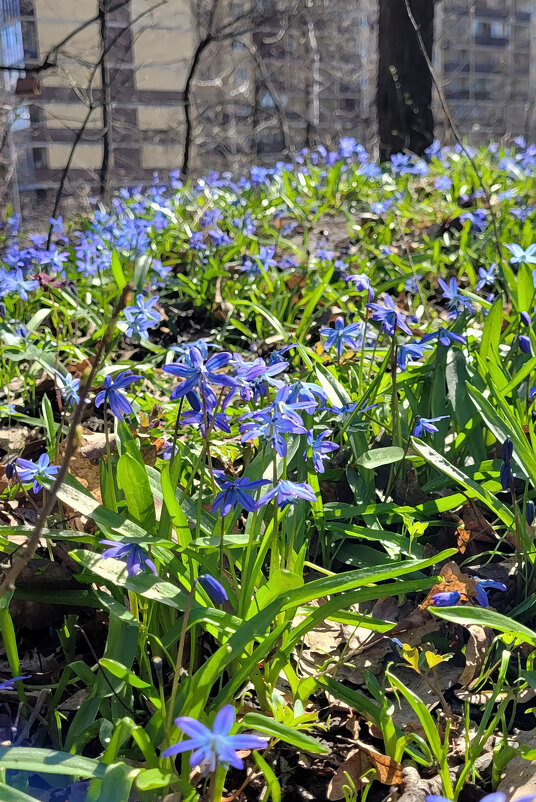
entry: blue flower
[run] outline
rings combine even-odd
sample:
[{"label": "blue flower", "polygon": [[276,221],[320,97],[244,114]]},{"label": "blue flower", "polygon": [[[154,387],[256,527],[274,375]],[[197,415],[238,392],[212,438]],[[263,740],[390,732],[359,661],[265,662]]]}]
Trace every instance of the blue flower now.
[{"label": "blue flower", "polygon": [[146,299],[141,293],[136,296],[136,304],[126,307],[124,311],[124,316],[129,323],[129,327],[126,331],[126,335],[131,337],[137,334],[143,337],[147,337],[147,330],[153,327],[159,323],[161,319],[160,313],[154,309],[159,300],[157,296]]},{"label": "blue flower", "polygon": [[262,507],[272,500],[277,500],[278,506],[282,508],[289,505],[298,503],[302,499],[307,500],[312,502],[316,501],[316,496],[311,486],[307,483],[292,482],[288,480],[280,479],[275,486],[260,498],[257,503],[258,508]]},{"label": "blue flower", "polygon": [[[325,439],[330,433],[327,429],[318,435],[315,440],[314,434],[311,430],[307,432],[307,442],[312,452],[312,457],[314,468],[317,473],[324,473],[325,470],[323,462],[328,459],[328,454],[333,451],[339,448],[337,444],[331,441]],[[307,447],[303,453],[303,459],[307,458],[309,449]]]},{"label": "blue flower", "polygon": [[16,461],[17,474],[19,479],[22,484],[33,482],[33,492],[38,493],[42,486],[43,480],[50,480],[59,472],[59,466],[49,464],[50,460],[48,454],[44,453],[38,458],[37,463],[19,457]]},{"label": "blue flower", "polygon": [[390,336],[394,336],[396,327],[411,335],[413,334],[405,322],[406,316],[397,311],[394,301],[390,295],[384,294],[383,299],[384,305],[373,303],[368,303],[367,307],[373,310],[371,317],[372,320],[381,323],[381,330],[385,332]]},{"label": "blue flower", "polygon": [[[207,410],[206,416],[209,429],[214,430],[216,429],[230,434],[230,417],[223,412],[219,412],[215,413],[211,410]],[[205,416],[201,409],[197,410],[192,410],[184,413],[180,419],[180,424],[184,426],[198,426],[202,436],[205,437]],[[193,392],[187,396],[191,403],[196,396]]]},{"label": "blue flower", "polygon": [[533,213],[536,206],[533,204],[525,207],[512,207],[510,211],[513,216],[517,218],[521,222],[525,222],[528,218]]},{"label": "blue flower", "polygon": [[163,757],[169,757],[191,750],[190,763],[191,768],[199,766],[204,773],[214,773],[219,766],[226,768],[230,765],[238,769],[243,769],[243,760],[238,756],[237,751],[266,748],[267,740],[255,735],[240,734],[230,735],[235,719],[234,709],[231,705],[227,705],[218,712],[211,729],[195,719],[185,716],[175,719],[176,726],[189,736],[189,740],[173,745],[163,752]]},{"label": "blue flower", "polygon": [[439,344],[440,344],[444,347],[448,348],[456,343],[464,345],[466,341],[465,337],[442,327],[439,327],[437,331],[424,335],[419,342],[426,343],[437,338]]},{"label": "blue flower", "polygon": [[441,592],[435,593],[432,597],[433,604],[436,606],[455,606],[462,596],[458,591],[447,591],[445,592]]},{"label": "blue flower", "polygon": [[284,418],[293,421],[298,425],[302,425],[302,420],[297,412],[303,410],[311,414],[316,409],[317,401],[312,397],[307,397],[302,400],[298,400],[293,392],[293,397],[297,399],[292,401],[290,397],[292,392],[290,385],[283,385],[277,392],[274,398],[274,403],[270,406],[279,413]]},{"label": "blue flower", "polygon": [[524,311],[520,313],[520,319],[522,324],[526,326],[531,326],[532,321],[530,316],[528,312]]},{"label": "blue flower", "polygon": [[360,349],[362,344],[362,336],[364,328],[364,324],[360,321],[345,326],[343,318],[339,316],[335,321],[334,328],[322,328],[320,334],[327,340],[324,344],[324,350],[327,351],[331,348],[335,348],[339,359],[344,351],[345,347],[351,350],[356,351]]},{"label": "blue flower", "polygon": [[297,434],[305,434],[306,430],[302,422],[298,423],[294,418],[283,417],[280,412],[272,408],[249,414],[252,420],[240,425],[240,431],[243,443],[255,439],[260,439],[268,443],[283,458],[287,453],[287,446],[284,434],[292,433]]},{"label": "blue flower", "polygon": [[327,396],[324,390],[318,385],[314,383],[298,380],[287,385],[288,389],[287,403],[292,404],[306,402],[310,405],[308,411],[313,411],[318,407],[319,403],[322,409],[325,405],[327,400]]},{"label": "blue flower", "polygon": [[13,273],[6,273],[4,276],[4,285],[1,289],[3,294],[12,292],[17,294],[21,300],[28,300],[28,293],[38,288],[39,286],[39,282],[35,280],[25,280],[21,269],[19,268]]},{"label": "blue flower", "polygon": [[434,184],[435,182],[435,188],[441,191],[446,192],[450,190],[453,184],[452,180],[446,175],[443,175],[436,178]]},{"label": "blue flower", "polygon": [[213,513],[219,510],[223,518],[233,509],[239,507],[251,512],[255,511],[256,507],[256,503],[249,494],[261,487],[270,483],[266,480],[250,480],[246,477],[241,477],[234,480],[228,480],[222,471],[215,471],[216,480],[222,489],[216,496],[212,508]]},{"label": "blue flower", "polygon": [[228,234],[224,232],[217,226],[213,229],[209,229],[208,233],[210,237],[217,246],[229,245],[232,241]]},{"label": "blue flower", "polygon": [[322,261],[331,261],[334,259],[335,253],[334,251],[326,247],[326,243],[325,243],[316,248],[316,258]]},{"label": "blue flower", "polygon": [[367,291],[368,295],[368,300],[371,301],[374,297],[374,291],[371,286],[370,279],[366,274],[354,274],[345,276],[345,282],[354,284],[354,291],[359,292]]},{"label": "blue flower", "polygon": [[443,291],[443,297],[448,300],[447,308],[449,318],[455,318],[465,311],[473,314],[475,310],[469,299],[460,292],[455,278],[453,276],[448,285],[441,279],[438,279],[438,282]]},{"label": "blue flower", "polygon": [[121,372],[115,379],[108,375],[104,378],[104,389],[99,392],[95,399],[95,406],[99,407],[106,401],[113,415],[123,421],[123,416],[132,413],[133,409],[130,403],[124,395],[120,391],[134,382],[141,380],[142,376],[134,374],[129,370]]},{"label": "blue flower", "polygon": [[128,576],[135,576],[143,570],[143,565],[147,566],[155,576],[157,574],[156,567],[152,560],[146,555],[142,548],[138,544],[128,543],[124,544],[116,541],[104,539],[98,542],[101,544],[111,546],[100,555],[101,559],[111,558],[119,560],[126,559],[126,567]]},{"label": "blue flower", "polygon": [[519,264],[523,263],[532,264],[536,264],[536,243],[532,243],[525,251],[519,244],[505,244],[505,246],[513,255],[510,259],[510,264]]},{"label": "blue flower", "polygon": [[204,241],[204,231],[198,231],[192,233],[189,239],[189,246],[192,250],[199,251],[205,250],[207,247]]},{"label": "blue flower", "polygon": [[507,590],[506,586],[501,582],[489,579],[476,579],[476,598],[478,603],[483,607],[489,607],[489,602],[486,590],[489,589],[495,589],[503,591],[503,592]]},{"label": "blue flower", "polygon": [[79,404],[79,396],[80,380],[79,378],[75,378],[70,374],[63,375],[57,371],[54,371],[60,386],[60,391],[62,399],[68,404]]},{"label": "blue flower", "polygon": [[270,172],[268,169],[258,166],[253,165],[250,170],[251,182],[253,186],[259,186],[267,182]]},{"label": "blue flower", "polygon": [[189,359],[189,353],[191,348],[194,347],[199,351],[204,359],[208,358],[208,348],[220,349],[221,347],[217,343],[211,342],[207,342],[203,337],[197,340],[188,342],[183,345],[171,346],[169,350],[176,352],[184,356],[187,363],[190,364]]},{"label": "blue flower", "polygon": [[213,410],[217,403],[216,395],[209,385],[209,383],[220,386],[233,387],[237,385],[237,381],[233,377],[215,372],[229,363],[232,354],[225,352],[213,355],[205,363],[200,351],[193,346],[189,352],[189,360],[190,364],[170,363],[162,368],[164,372],[184,379],[171,393],[171,400],[183,397],[198,388],[204,395],[208,410]]},{"label": "blue flower", "polygon": [[421,343],[408,343],[400,345],[397,352],[397,362],[401,371],[405,371],[407,367],[408,361],[414,361],[423,357],[426,350],[432,348],[427,344]]},{"label": "blue flower", "polygon": [[414,427],[412,434],[415,437],[421,437],[425,431],[426,432],[432,433],[438,431],[438,428],[433,424],[443,419],[449,418],[448,414],[429,419],[420,417]]},{"label": "blue flower", "polygon": [[211,600],[215,604],[221,604],[228,600],[228,596],[222,584],[209,574],[199,575],[196,581],[201,585]]},{"label": "blue flower", "polygon": [[15,682],[31,678],[32,675],[25,675],[23,676],[19,676],[0,682],[0,690],[12,689]]},{"label": "blue flower", "polygon": [[417,294],[419,291],[419,282],[422,278],[422,275],[417,274],[412,276],[405,281],[404,287],[405,291],[412,294]]},{"label": "blue flower", "polygon": [[252,362],[244,362],[235,358],[234,363],[236,365],[235,376],[236,383],[240,388],[240,397],[247,401],[252,399],[255,401],[268,395],[270,386],[280,389],[284,383],[276,377],[288,368],[288,362],[284,361],[277,362],[269,366],[260,358]]},{"label": "blue flower", "polygon": [[525,514],[525,518],[528,526],[532,526],[536,517],[536,507],[534,501],[530,500],[526,501]]},{"label": "blue flower", "polygon": [[371,206],[371,210],[373,214],[380,215],[384,214],[391,207],[393,203],[393,199],[386,199],[386,200],[373,203]]},{"label": "blue flower", "polygon": [[478,209],[462,213],[459,218],[463,222],[470,221],[472,230],[476,233],[480,233],[485,230],[487,223],[487,212],[483,209]]},{"label": "blue flower", "polygon": [[484,286],[488,285],[492,285],[495,283],[497,274],[497,266],[494,262],[487,270],[481,266],[478,271],[480,278],[476,285],[476,291],[481,290]]}]

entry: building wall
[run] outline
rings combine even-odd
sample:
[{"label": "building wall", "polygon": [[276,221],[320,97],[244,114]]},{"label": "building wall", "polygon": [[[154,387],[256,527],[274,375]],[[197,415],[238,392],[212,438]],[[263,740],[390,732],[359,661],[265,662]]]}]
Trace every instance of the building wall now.
[{"label": "building wall", "polygon": [[[18,73],[1,74],[6,107],[11,104],[12,147],[18,153],[16,175],[21,194],[36,199],[40,208],[53,206],[58,184],[70,159],[65,192],[79,201],[100,191],[102,159],[110,161],[109,188],[151,181],[154,170],[165,172],[181,166],[186,129],[184,90],[194,52],[206,31],[206,17],[213,0],[125,0],[102,0],[107,10],[105,30],[101,29],[96,0],[0,0],[4,56],[22,65],[40,64],[46,56],[57,65],[40,73],[42,95],[28,99],[14,96]],[[241,170],[254,160],[271,162],[303,147],[349,135],[368,144],[374,141],[378,0],[220,0],[214,24],[215,39],[202,52],[191,88],[191,168],[195,173],[215,168]],[[536,125],[531,103],[536,85],[536,17],[534,0],[442,0],[436,4],[435,64],[453,115],[462,133],[474,141],[508,133],[534,136]],[[99,59],[104,43],[107,52],[104,79],[110,93],[104,93]],[[439,136],[448,138],[439,104],[435,109]],[[71,160],[74,138],[80,139]]]},{"label": "building wall", "polygon": [[[534,0],[443,0],[437,7],[435,56],[437,69],[442,79],[443,88],[452,114],[462,132],[476,142],[489,140],[490,136],[500,137],[506,133],[514,135],[534,135],[536,121],[531,113],[535,89],[536,47],[536,14]],[[436,108],[436,118],[441,125],[443,114]]]}]

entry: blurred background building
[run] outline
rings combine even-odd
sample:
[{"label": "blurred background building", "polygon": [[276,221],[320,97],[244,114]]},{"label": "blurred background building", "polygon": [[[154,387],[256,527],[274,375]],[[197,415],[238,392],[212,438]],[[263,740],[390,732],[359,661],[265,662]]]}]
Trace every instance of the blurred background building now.
[{"label": "blurred background building", "polygon": [[[370,146],[376,141],[377,0],[86,0],[0,0],[0,159],[4,165],[3,181],[27,214],[37,208],[50,213],[61,190],[63,208],[79,207],[89,195],[107,196],[115,187],[150,182],[155,170],[164,173],[184,167],[197,174],[212,169],[239,169],[255,162],[269,162],[290,156],[304,146],[334,142],[346,134]],[[536,123],[534,112],[536,25],[535,3],[527,0],[440,0],[436,3],[434,63],[455,121],[471,142],[508,135],[534,136]],[[439,106],[435,116],[438,133],[448,135]]]}]

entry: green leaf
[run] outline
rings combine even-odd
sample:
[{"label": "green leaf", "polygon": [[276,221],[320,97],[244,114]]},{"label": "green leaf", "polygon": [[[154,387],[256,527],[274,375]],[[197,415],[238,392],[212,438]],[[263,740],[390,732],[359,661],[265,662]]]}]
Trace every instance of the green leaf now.
[{"label": "green leaf", "polygon": [[323,746],[316,740],[308,735],[258,713],[248,713],[243,717],[242,724],[246,727],[251,728],[283,741],[303,750],[318,754],[328,754],[330,750]]},{"label": "green leaf", "polygon": [[503,396],[494,387],[494,394],[499,404],[502,416],[494,408],[490,402],[482,393],[468,384],[467,390],[475,406],[485,421],[490,430],[499,442],[504,441],[508,435],[512,440],[514,446],[513,461],[526,479],[527,475],[536,483],[536,459],[524,432],[515,415],[515,408],[507,404]]},{"label": "green leaf", "polygon": [[357,460],[357,464],[371,470],[381,466],[401,461],[404,457],[404,449],[395,446],[373,449],[361,455]]},{"label": "green leaf", "polygon": [[531,266],[524,262],[523,262],[518,271],[517,278],[518,311],[520,312],[532,310],[534,294],[534,284]]},{"label": "green leaf", "polygon": [[156,692],[154,688],[148,683],[142,680],[131,671],[119,662],[104,657],[99,660],[100,665],[116,677],[127,683],[127,684],[140,689],[152,689]]},{"label": "green leaf", "polygon": [[257,750],[253,750],[252,754],[256,763],[261,770],[265,778],[267,785],[267,795],[263,796],[263,802],[271,797],[272,802],[281,802],[281,786],[273,770],[262,756]]},{"label": "green leaf", "polygon": [[35,312],[26,325],[27,330],[32,333],[37,330],[44,321],[51,313],[52,310],[49,308],[42,308]]},{"label": "green leaf", "polygon": [[139,769],[121,762],[118,762],[107,765],[105,776],[102,781],[94,781],[95,785],[89,789],[87,797],[87,802],[102,802],[104,799],[107,802],[126,802],[130,797],[130,793],[133,783],[140,771]]},{"label": "green leaf", "polygon": [[93,552],[82,550],[73,550],[69,554],[86,568],[112,585],[122,587],[181,611],[185,609],[187,594],[171,583],[156,577],[150,572],[141,573],[135,576],[129,577],[127,573],[125,563],[114,559],[103,559]]},{"label": "green leaf", "polygon": [[0,764],[3,770],[10,769],[18,771],[28,771],[40,773],[46,773],[88,778],[103,778],[107,767],[99,761],[60,751],[48,749],[25,747],[9,747],[0,749]]},{"label": "green leaf", "polygon": [[526,643],[536,647],[536,632],[508,617],[487,608],[467,607],[438,607],[432,606],[427,609],[439,617],[466,626],[474,624],[495,629],[513,636],[518,643]]},{"label": "green leaf", "polygon": [[35,797],[27,795],[27,794],[19,790],[9,787],[0,781],[0,799],[4,802],[40,802]]},{"label": "green leaf", "polygon": [[379,705],[371,699],[363,694],[348,687],[326,674],[322,674],[317,679],[318,683],[329,691],[336,698],[352,707],[359,713],[379,727],[381,715],[381,709]]},{"label": "green leaf", "polygon": [[185,548],[189,545],[192,539],[191,531],[188,525],[188,520],[177,499],[174,487],[172,485],[170,474],[170,468],[167,463],[162,469],[161,478],[161,485],[164,503],[174,527],[177,535],[177,539],[180,547]]},{"label": "green leaf", "polygon": [[146,532],[153,533],[156,527],[156,518],[152,494],[146,470],[131,454],[125,453],[119,459],[117,465],[117,478],[118,484],[125,496],[128,512]]},{"label": "green leaf", "polygon": [[136,787],[142,791],[151,790],[159,788],[167,788],[174,781],[175,775],[173,772],[167,771],[163,771],[157,768],[152,768],[150,769],[142,770],[136,779]]},{"label": "green leaf", "polygon": [[141,292],[143,291],[147,276],[152,264],[153,258],[150,254],[147,253],[140,256],[136,261],[134,267],[134,282],[137,292]]},{"label": "green leaf", "polygon": [[401,562],[395,562],[386,567],[361,569],[321,578],[305,584],[304,586],[287,592],[283,609],[287,609],[304,604],[315,599],[353,589],[364,585],[368,585],[401,576],[405,574],[417,572],[441,562],[457,553],[457,549],[448,549],[430,558],[419,560],[408,560]]},{"label": "green leaf", "polygon": [[459,469],[454,466],[450,463],[441,455],[425,443],[417,438],[412,438],[412,444],[414,449],[432,466],[456,481],[468,491],[470,496],[478,498],[490,509],[494,511],[498,518],[509,527],[513,527],[515,523],[514,517],[509,509],[501,502],[488,490],[474,481]]},{"label": "green leaf", "polygon": [[126,285],[127,281],[123,271],[120,258],[116,251],[112,251],[111,264],[111,268],[113,276],[119,291],[122,291]]},{"label": "green leaf", "polygon": [[142,528],[130,520],[126,520],[116,513],[110,510],[101,504],[72,477],[68,475],[58,492],[58,498],[78,512],[92,519],[105,533],[109,534],[142,539],[147,538],[147,532]]}]

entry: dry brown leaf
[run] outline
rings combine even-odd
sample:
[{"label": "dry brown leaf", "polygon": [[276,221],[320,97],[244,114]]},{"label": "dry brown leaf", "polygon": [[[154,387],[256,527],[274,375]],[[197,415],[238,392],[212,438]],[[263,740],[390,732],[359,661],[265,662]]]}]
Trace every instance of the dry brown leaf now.
[{"label": "dry brown leaf", "polygon": [[470,531],[463,526],[459,526],[456,531],[456,545],[461,554],[464,554],[471,536]]},{"label": "dry brown leaf", "polygon": [[476,598],[476,582],[468,575],[461,572],[458,566],[455,562],[451,561],[446,563],[440,570],[443,581],[433,586],[429,592],[425,600],[419,605],[419,609],[423,610],[433,604],[433,597],[436,593],[445,592],[459,592],[461,596],[461,601],[468,601],[472,598]]},{"label": "dry brown leaf", "polygon": [[[506,766],[503,772],[501,781],[497,789],[498,792],[505,793],[510,802],[517,802],[523,798],[532,797],[536,796],[536,774],[533,761],[524,758],[520,755],[516,755],[512,759]],[[520,736],[520,742],[533,749],[536,748],[536,738],[528,739],[528,733],[522,733]]]},{"label": "dry brown leaf", "polygon": [[462,516],[465,527],[470,533],[470,540],[477,540],[485,542],[489,542],[495,540],[495,532],[493,528],[479,509],[474,502],[469,502],[463,509]]},{"label": "dry brown leaf", "polygon": [[385,755],[378,750],[356,739],[356,744],[362,751],[366,753],[371,763],[376,770],[376,779],[380,782],[386,785],[399,785],[403,783],[402,765],[393,759]]},{"label": "dry brown leaf", "polygon": [[493,634],[491,630],[477,625],[470,625],[466,627],[470,634],[470,638],[467,644],[465,656],[466,664],[464,669],[458,679],[458,683],[463,686],[468,686],[480,671],[484,663],[489,648],[493,639]]},{"label": "dry brown leaf", "polygon": [[350,752],[345,760],[338,768],[335,774],[329,783],[326,796],[328,800],[337,800],[344,799],[344,794],[343,787],[348,785],[347,773],[358,789],[361,789],[368,781],[361,781],[361,776],[370,768],[371,762],[367,754],[358,748]]}]

